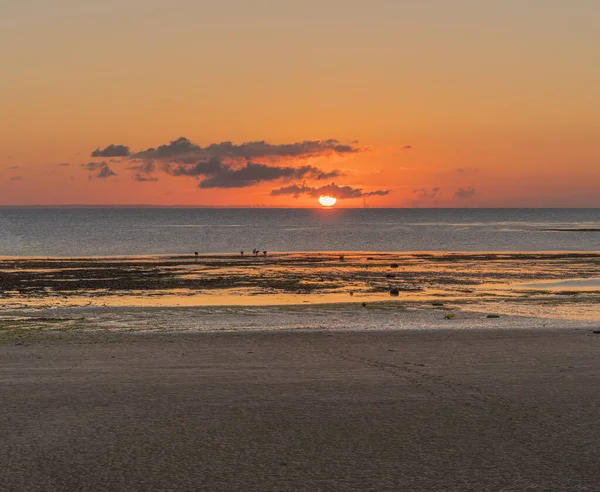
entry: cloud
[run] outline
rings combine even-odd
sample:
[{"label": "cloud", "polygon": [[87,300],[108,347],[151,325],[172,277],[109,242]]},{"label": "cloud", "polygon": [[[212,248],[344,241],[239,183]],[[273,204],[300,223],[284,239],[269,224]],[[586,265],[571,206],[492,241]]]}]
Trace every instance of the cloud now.
[{"label": "cloud", "polygon": [[104,158],[119,157],[126,157],[131,154],[130,149],[128,146],[112,144],[103,149],[98,148],[91,153],[91,157],[96,158],[100,157]]},{"label": "cloud", "polygon": [[142,182],[153,182],[158,181],[157,177],[151,175],[155,170],[155,165],[153,161],[148,161],[148,162],[130,167],[129,169],[135,171],[133,178],[135,181]]},{"label": "cloud", "polygon": [[412,145],[406,145],[402,147],[402,150],[412,150],[413,146],[412,148]]},{"label": "cloud", "polygon": [[101,179],[108,178],[114,176],[118,176],[108,165],[106,161],[101,161],[99,162],[90,162],[86,164],[81,165],[90,172],[98,171],[95,176],[90,175],[90,178],[94,178],[93,177]]},{"label": "cloud", "polygon": [[334,153],[341,154],[347,154],[359,152],[362,150],[354,144],[346,145],[334,139],[306,141],[287,144],[271,144],[265,141],[248,142],[237,145],[229,141],[218,143],[214,143],[204,147],[195,144],[185,137],[181,137],[169,143],[155,148],[151,148],[134,154],[130,157],[141,159],[157,159],[165,161],[170,160],[174,162],[192,163],[198,160],[209,160],[213,158],[230,159],[246,159],[273,158],[277,159],[288,158],[303,158]]},{"label": "cloud", "polygon": [[454,195],[456,198],[463,199],[471,199],[476,194],[476,190],[474,188],[470,187],[471,188],[460,188],[456,191]]},{"label": "cloud", "polygon": [[332,182],[331,184],[320,187],[310,187],[304,184],[298,186],[297,184],[284,187],[271,191],[271,196],[279,196],[290,195],[297,198],[303,195],[314,197],[318,197],[324,195],[332,196],[338,199],[349,199],[373,196],[384,196],[389,194],[391,190],[378,190],[366,192],[361,189],[348,186],[339,186]]},{"label": "cloud", "polygon": [[96,178],[108,178],[113,176],[117,176],[118,175],[107,166],[100,170],[96,176]]},{"label": "cloud", "polygon": [[437,197],[441,189],[440,187],[436,187],[429,189],[425,188],[415,189],[411,192],[414,194],[418,194],[419,196],[420,197],[425,198],[432,199]]},{"label": "cloud", "polygon": [[261,182],[296,179],[310,179],[323,180],[341,176],[342,172],[335,170],[330,172],[326,172],[316,167],[307,165],[298,167],[284,166],[269,166],[261,163],[247,162],[242,167],[224,163],[217,156],[208,160],[199,162],[193,165],[189,165],[165,166],[166,172],[174,176],[204,177],[198,186],[201,188],[240,188],[252,186]]},{"label": "cloud", "polygon": [[8,179],[11,181],[20,181],[24,179],[22,176],[14,176]]},{"label": "cloud", "polygon": [[108,165],[106,161],[103,161],[99,162],[90,162],[86,164],[82,164],[82,167],[89,171],[94,171],[108,166]]},{"label": "cloud", "polygon": [[219,143],[214,143],[204,147],[196,144],[183,136],[166,144],[133,153],[128,146],[112,144],[103,149],[99,148],[92,152],[92,157],[105,157],[104,161],[93,161],[83,166],[90,172],[97,173],[94,177],[107,177],[116,175],[109,166],[116,164],[112,158],[116,157],[129,164],[128,169],[134,171],[132,177],[136,181],[156,181],[155,172],[164,172],[172,176],[191,177],[200,180],[199,188],[244,188],[263,182],[293,180],[329,180],[345,175],[339,170],[327,171],[308,165],[300,166],[276,165],[278,161],[293,159],[304,159],[321,156],[351,154],[363,151],[356,143],[344,144],[335,139],[321,140],[310,140],[286,144],[272,144],[265,141],[256,141],[237,144],[228,141]]}]

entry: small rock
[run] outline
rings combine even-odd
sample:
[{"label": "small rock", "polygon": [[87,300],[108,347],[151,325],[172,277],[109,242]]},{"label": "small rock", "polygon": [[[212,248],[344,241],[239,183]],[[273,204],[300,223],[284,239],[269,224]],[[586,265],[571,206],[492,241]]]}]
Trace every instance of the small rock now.
[{"label": "small rock", "polygon": [[487,318],[500,318],[500,315],[492,314],[488,315],[487,314]]},{"label": "small rock", "polygon": [[441,307],[439,306],[444,306],[444,303],[440,302],[432,302],[432,306],[436,306]]},{"label": "small rock", "polygon": [[446,319],[450,320],[455,318],[455,314],[451,313],[450,313],[446,315],[445,318]]},{"label": "small rock", "polygon": [[395,278],[395,275],[391,274],[386,274],[385,277],[388,278]]},{"label": "small rock", "polygon": [[393,268],[399,268],[399,265],[395,263],[394,263],[390,265],[392,269]]},{"label": "small rock", "polygon": [[390,291],[390,295],[393,296],[399,296],[399,290],[397,289],[391,289]]},{"label": "small rock", "polygon": [[364,301],[362,304],[362,307],[366,307],[367,305],[366,301],[365,303]]},{"label": "small rock", "polygon": [[593,333],[596,334],[600,334],[600,329],[596,330],[594,330]]}]

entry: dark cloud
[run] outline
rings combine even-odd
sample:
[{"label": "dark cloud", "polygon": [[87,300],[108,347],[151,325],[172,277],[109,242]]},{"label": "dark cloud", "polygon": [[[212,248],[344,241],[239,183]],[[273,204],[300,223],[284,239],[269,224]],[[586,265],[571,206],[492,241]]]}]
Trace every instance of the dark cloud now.
[{"label": "dark cloud", "polygon": [[471,199],[476,194],[476,190],[474,188],[470,187],[471,188],[460,188],[456,191],[454,195],[456,198],[463,199]]},{"label": "dark cloud", "polygon": [[91,162],[81,165],[90,172],[97,172],[95,176],[90,175],[90,178],[94,177],[101,179],[112,177],[117,175],[108,165],[106,161],[99,162]]},{"label": "dark cloud", "polygon": [[103,149],[98,148],[92,153],[92,157],[104,157],[109,161],[91,162],[83,166],[90,172],[97,173],[95,177],[107,177],[116,175],[109,166],[116,164],[112,157],[121,158],[131,166],[127,168],[134,171],[132,178],[137,181],[156,181],[155,172],[160,171],[175,176],[186,176],[200,179],[200,188],[243,188],[263,182],[282,180],[328,180],[344,175],[339,171],[325,171],[313,166],[308,165],[297,167],[293,166],[275,165],[279,161],[287,159],[323,156],[334,154],[348,154],[362,151],[355,142],[347,145],[333,139],[325,140],[316,140],[274,145],[264,141],[246,142],[238,145],[231,142],[214,143],[204,147],[197,145],[185,137],[181,137],[167,144],[134,153],[126,146],[113,144]]},{"label": "dark cloud", "polygon": [[202,161],[190,166],[183,165],[175,166],[166,166],[165,168],[166,172],[174,176],[193,176],[193,177],[214,175],[220,173],[224,167],[228,167],[229,166],[224,166],[219,158],[213,158],[206,161]]},{"label": "dark cloud", "polygon": [[95,171],[104,167],[107,167],[108,165],[106,161],[102,161],[100,162],[90,162],[86,164],[82,164],[82,167],[89,171]]},{"label": "dark cloud", "polygon": [[14,176],[8,179],[11,181],[20,181],[24,179],[22,176]]},{"label": "dark cloud", "polygon": [[192,163],[198,160],[209,160],[213,158],[246,159],[307,157],[332,153],[344,154],[360,152],[361,149],[354,144],[347,145],[333,139],[325,140],[306,141],[289,144],[280,144],[274,145],[264,141],[247,142],[237,145],[230,142],[214,143],[206,147],[199,146],[184,137],[180,138],[157,148],[152,148],[133,154],[132,158],[170,160],[175,162]]},{"label": "dark cloud", "polygon": [[97,173],[96,178],[108,178],[114,176],[118,176],[116,175],[118,174],[113,171],[107,166],[103,168]]},{"label": "dark cloud", "polygon": [[92,152],[91,157],[96,158],[100,157],[104,158],[119,157],[128,157],[131,153],[129,147],[124,145],[116,145],[112,144],[103,149],[98,148]]},{"label": "dark cloud", "polygon": [[202,161],[192,165],[165,166],[166,172],[174,176],[204,177],[198,186],[201,188],[240,188],[252,186],[261,182],[296,179],[314,179],[319,180],[335,178],[343,174],[339,171],[326,172],[318,168],[309,165],[299,167],[283,166],[271,166],[259,163],[247,162],[242,167],[224,163],[220,158],[214,157],[206,161]]},{"label": "dark cloud", "polygon": [[389,194],[391,190],[378,190],[366,192],[361,189],[348,186],[339,186],[332,182],[331,184],[320,187],[310,187],[304,184],[300,185],[292,185],[273,190],[270,195],[275,196],[290,195],[297,198],[303,195],[314,197],[318,197],[324,195],[332,196],[338,199],[348,199],[372,196],[384,196]]},{"label": "dark cloud", "polygon": [[151,182],[158,181],[158,178],[157,178],[151,174],[155,171],[155,165],[153,161],[148,161],[148,162],[130,167],[129,169],[135,171],[133,177],[134,180],[140,182]]},{"label": "dark cloud", "polygon": [[425,188],[415,189],[411,192],[414,194],[418,194],[420,196],[419,197],[431,199],[436,198],[439,193],[441,189],[440,187],[436,187],[429,189]]}]

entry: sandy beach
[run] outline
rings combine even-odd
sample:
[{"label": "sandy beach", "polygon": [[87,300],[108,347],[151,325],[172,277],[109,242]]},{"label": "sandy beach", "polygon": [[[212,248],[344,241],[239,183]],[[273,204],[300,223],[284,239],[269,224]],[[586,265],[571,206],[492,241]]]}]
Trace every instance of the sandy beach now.
[{"label": "sandy beach", "polygon": [[458,329],[373,332],[304,331],[223,333],[62,333],[59,339],[41,336],[24,342],[15,340],[0,344],[0,491],[84,490],[89,491],[404,491],[600,491],[599,441],[600,336],[587,329]]}]

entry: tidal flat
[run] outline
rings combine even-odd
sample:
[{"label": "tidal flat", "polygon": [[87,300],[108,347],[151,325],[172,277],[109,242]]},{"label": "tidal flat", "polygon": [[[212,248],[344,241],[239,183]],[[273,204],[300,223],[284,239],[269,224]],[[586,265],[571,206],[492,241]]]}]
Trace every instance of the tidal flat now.
[{"label": "tidal flat", "polygon": [[[468,312],[541,319],[548,323],[555,321],[595,322],[600,319],[600,253],[361,253],[336,252],[332,253],[294,253],[268,254],[86,258],[0,258],[0,331],[8,332],[19,326],[62,330],[98,326],[108,328],[155,326],[155,319],[161,319],[161,329],[209,330],[209,319],[216,329],[224,329],[222,313],[234,319],[236,314],[275,317],[281,324],[278,328],[297,327],[280,313],[300,312],[318,321],[304,319],[302,326],[332,328],[357,325],[352,318],[367,313],[371,318],[401,311],[438,311],[455,314],[464,319]],[[331,315],[328,322],[319,325],[321,315]],[[267,322],[274,330],[279,325]]]}]

